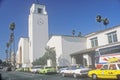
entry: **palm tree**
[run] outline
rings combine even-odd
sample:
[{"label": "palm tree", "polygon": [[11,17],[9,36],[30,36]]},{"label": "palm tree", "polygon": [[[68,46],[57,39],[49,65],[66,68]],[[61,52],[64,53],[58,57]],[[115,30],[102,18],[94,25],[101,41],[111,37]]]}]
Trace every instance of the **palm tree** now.
[{"label": "palm tree", "polygon": [[10,46],[10,43],[8,42],[7,41],[6,46],[7,48],[5,52],[6,52],[6,59],[8,63],[8,50]]},{"label": "palm tree", "polygon": [[54,48],[55,47],[51,47],[51,49],[48,45],[45,49],[46,50],[45,55],[48,57],[46,58],[52,60],[52,66],[56,66],[56,54]]},{"label": "palm tree", "polygon": [[13,23],[15,22],[11,23],[9,28],[10,28],[11,31],[14,31],[15,27],[15,23]]},{"label": "palm tree", "polygon": [[78,37],[81,37],[82,35],[82,33],[80,31],[78,34]]},{"label": "palm tree", "polygon": [[72,35],[75,36],[75,30],[72,30]]},{"label": "palm tree", "polygon": [[12,22],[9,27],[10,30],[12,31],[10,35],[10,43],[12,44],[13,42],[13,48],[14,52],[13,56],[14,54],[14,59],[13,64],[15,68],[16,59],[15,61],[15,59],[16,55],[15,57],[15,43],[14,34],[15,24],[16,23]]}]

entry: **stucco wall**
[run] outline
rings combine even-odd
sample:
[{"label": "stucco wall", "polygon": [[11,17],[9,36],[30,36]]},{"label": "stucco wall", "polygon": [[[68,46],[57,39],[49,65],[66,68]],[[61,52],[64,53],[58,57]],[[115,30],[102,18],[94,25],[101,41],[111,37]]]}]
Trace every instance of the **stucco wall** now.
[{"label": "stucco wall", "polygon": [[119,37],[120,31],[120,26],[118,27],[116,27],[102,32],[95,34],[91,36],[87,36],[87,48],[92,48],[91,45],[91,40],[89,40],[95,37],[99,38],[98,39],[98,46],[101,46],[109,44],[108,43],[108,38],[107,33],[109,33],[115,31],[116,31],[118,42],[120,42],[120,35]]},{"label": "stucco wall", "polygon": [[59,66],[67,66],[71,64],[71,59],[70,54],[72,53],[86,48],[86,40],[87,39],[78,37],[66,36],[52,36],[50,40],[48,41],[47,46],[54,47],[55,47],[56,54],[57,64]]},{"label": "stucco wall", "polygon": [[56,61],[58,66],[59,64],[58,59],[62,54],[62,43],[61,36],[52,36],[50,40],[48,41],[47,46],[52,47],[56,48],[55,49],[56,54],[56,58],[57,60]]},{"label": "stucco wall", "polygon": [[28,42],[28,38],[20,38],[20,40],[18,46],[17,56],[18,60],[17,58],[18,61],[17,61],[20,65],[22,62],[22,65],[27,64],[29,64],[29,51]]}]

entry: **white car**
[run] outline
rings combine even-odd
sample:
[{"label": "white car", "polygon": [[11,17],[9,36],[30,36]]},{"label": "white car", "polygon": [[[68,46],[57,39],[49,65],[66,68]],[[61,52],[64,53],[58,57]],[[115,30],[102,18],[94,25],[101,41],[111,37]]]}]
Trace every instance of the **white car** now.
[{"label": "white car", "polygon": [[43,67],[39,66],[34,66],[30,68],[30,72],[34,73],[38,73],[38,71]]},{"label": "white car", "polygon": [[83,77],[81,76],[87,76],[89,70],[90,70],[92,69],[81,66],[78,67],[74,66],[70,66],[72,67],[68,67],[66,70],[62,70],[61,73],[63,77],[67,76],[71,76],[75,78],[79,77],[79,76]]},{"label": "white car", "polygon": [[65,68],[61,68],[57,70],[57,73],[60,73],[60,75],[63,70],[67,70],[69,68],[67,67],[63,67]]},{"label": "white car", "polygon": [[73,77],[75,78],[80,77],[87,76],[88,72],[92,69],[90,68],[85,67],[81,67],[73,71]]},{"label": "white car", "polygon": [[73,76],[74,70],[78,69],[77,68],[76,66],[70,66],[65,69],[61,70],[61,72],[59,73],[61,73],[63,77],[68,76]]}]

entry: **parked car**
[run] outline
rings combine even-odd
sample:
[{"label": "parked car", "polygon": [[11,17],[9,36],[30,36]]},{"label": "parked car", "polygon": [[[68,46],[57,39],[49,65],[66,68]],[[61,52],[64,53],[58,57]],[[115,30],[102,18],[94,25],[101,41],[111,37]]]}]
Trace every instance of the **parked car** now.
[{"label": "parked car", "polygon": [[17,68],[16,71],[24,71],[24,68]]},{"label": "parked car", "polygon": [[63,77],[67,76],[71,76],[75,78],[85,76],[87,76],[89,70],[92,70],[89,68],[85,67],[81,65],[79,66],[71,66],[67,68],[69,69],[63,70],[62,69],[61,73]]},{"label": "parked car", "polygon": [[3,66],[0,65],[0,69],[3,69]]},{"label": "parked car", "polygon": [[73,76],[74,78],[81,77],[87,77],[88,72],[92,69],[87,67],[81,66],[79,67],[75,70],[73,72]]},{"label": "parked car", "polygon": [[38,73],[39,71],[42,67],[43,66],[34,66],[30,68],[30,72],[34,73]]},{"label": "parked car", "polygon": [[30,68],[29,67],[25,67],[24,70],[24,72],[29,72],[30,70]]},{"label": "parked car", "polygon": [[39,70],[38,69],[38,73],[43,74],[47,74],[56,73],[56,68],[52,67],[49,67],[45,66]]},{"label": "parked car", "polygon": [[9,66],[7,66],[3,68],[3,71],[12,71],[12,68]]},{"label": "parked car", "polygon": [[92,70],[88,72],[88,76],[91,78],[93,79],[91,80],[105,79],[110,79],[108,80],[115,79],[120,80],[120,63],[107,63],[109,64],[104,64],[102,68],[100,69]]},{"label": "parked car", "polygon": [[73,76],[73,71],[77,69],[77,67],[75,66],[71,66],[67,67],[65,70],[61,70],[60,74],[61,73],[63,77],[68,76]]},{"label": "parked car", "polygon": [[59,68],[57,71],[57,73],[60,73],[60,75],[63,70],[67,70],[68,68],[69,67],[65,67],[63,68]]}]

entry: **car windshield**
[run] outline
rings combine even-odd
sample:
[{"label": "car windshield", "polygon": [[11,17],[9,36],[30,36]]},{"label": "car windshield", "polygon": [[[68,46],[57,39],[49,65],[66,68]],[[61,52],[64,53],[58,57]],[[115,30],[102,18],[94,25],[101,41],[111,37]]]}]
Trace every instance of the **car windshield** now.
[{"label": "car windshield", "polygon": [[43,67],[46,69],[53,68],[51,67]]},{"label": "car windshield", "polygon": [[40,68],[42,67],[33,67],[30,69],[35,69]]},{"label": "car windshield", "polygon": [[108,69],[108,65],[102,65],[104,66],[100,69],[104,70],[107,70]]},{"label": "car windshield", "polygon": [[72,66],[71,69],[73,69],[73,70],[77,68],[74,66]]},{"label": "car windshield", "polygon": [[81,65],[79,68],[85,68],[85,67]]}]

